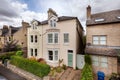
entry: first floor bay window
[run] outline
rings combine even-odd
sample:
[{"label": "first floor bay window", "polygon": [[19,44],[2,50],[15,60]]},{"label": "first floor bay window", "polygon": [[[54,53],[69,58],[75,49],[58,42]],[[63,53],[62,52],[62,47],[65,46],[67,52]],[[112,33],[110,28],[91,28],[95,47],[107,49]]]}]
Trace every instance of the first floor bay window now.
[{"label": "first floor bay window", "polygon": [[51,61],[58,61],[58,50],[48,50],[48,60]]}]

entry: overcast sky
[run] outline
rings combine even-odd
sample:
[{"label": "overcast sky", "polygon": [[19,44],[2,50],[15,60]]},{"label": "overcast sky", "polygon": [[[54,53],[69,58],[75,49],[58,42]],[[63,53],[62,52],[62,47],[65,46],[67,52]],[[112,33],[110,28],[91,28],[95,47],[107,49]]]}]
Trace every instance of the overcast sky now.
[{"label": "overcast sky", "polygon": [[86,12],[86,9],[87,5],[91,5],[92,9],[92,13],[95,13],[107,11],[118,9],[120,9],[120,0],[0,0],[0,29],[3,25],[7,24],[5,25],[12,25],[18,27],[16,26],[21,26],[21,21],[23,20],[27,22],[29,22],[33,19],[40,20],[38,21],[46,20],[47,18],[47,12],[48,8],[53,8],[51,9],[55,10],[59,17],[60,16],[73,16],[78,17],[85,29]]}]

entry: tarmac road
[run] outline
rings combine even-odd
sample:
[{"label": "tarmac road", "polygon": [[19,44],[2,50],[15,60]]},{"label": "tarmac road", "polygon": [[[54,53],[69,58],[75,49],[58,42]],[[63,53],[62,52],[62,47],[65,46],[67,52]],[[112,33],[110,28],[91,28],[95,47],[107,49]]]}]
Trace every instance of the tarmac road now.
[{"label": "tarmac road", "polygon": [[14,73],[8,69],[4,67],[1,65],[0,66],[0,74],[9,80],[28,80],[24,78],[15,73]]}]

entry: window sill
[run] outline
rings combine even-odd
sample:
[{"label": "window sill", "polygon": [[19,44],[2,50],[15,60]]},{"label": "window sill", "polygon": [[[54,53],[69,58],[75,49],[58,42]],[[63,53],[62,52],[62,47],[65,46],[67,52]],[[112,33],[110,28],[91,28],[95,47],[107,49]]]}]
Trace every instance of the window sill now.
[{"label": "window sill", "polygon": [[55,61],[47,60],[47,62],[52,63],[58,63],[58,61]]},{"label": "window sill", "polygon": [[70,43],[65,43],[62,45],[68,46],[69,44]]}]

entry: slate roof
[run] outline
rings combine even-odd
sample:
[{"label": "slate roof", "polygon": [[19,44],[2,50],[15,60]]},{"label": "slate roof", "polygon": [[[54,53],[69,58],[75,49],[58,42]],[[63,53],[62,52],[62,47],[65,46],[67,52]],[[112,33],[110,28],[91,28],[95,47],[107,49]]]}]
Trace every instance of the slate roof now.
[{"label": "slate roof", "polygon": [[[115,10],[111,11],[105,12],[93,14],[91,15],[91,19],[87,20],[86,24],[87,26],[94,25],[102,24],[115,23],[120,23],[120,10]],[[94,21],[97,19],[104,19],[104,21],[96,21],[98,22]],[[119,18],[118,19],[118,17],[119,17]]]},{"label": "slate roof", "polygon": [[[62,17],[58,17],[58,22],[68,20],[77,19],[77,17],[64,16],[60,16]],[[48,20],[44,20],[46,21],[42,21],[41,24],[44,24],[42,25],[47,24],[48,24]]]},{"label": "slate roof", "polygon": [[[18,31],[21,27],[14,27],[10,26],[11,30],[11,35]],[[7,29],[2,29],[1,28],[2,32],[1,36],[9,35],[9,29],[5,28]]]},{"label": "slate roof", "polygon": [[93,47],[87,47],[85,51],[87,54],[95,55],[106,56],[115,57],[119,56],[120,52],[120,49],[109,48],[105,47],[107,48],[103,47],[99,48],[101,47],[97,47],[91,48]]}]

